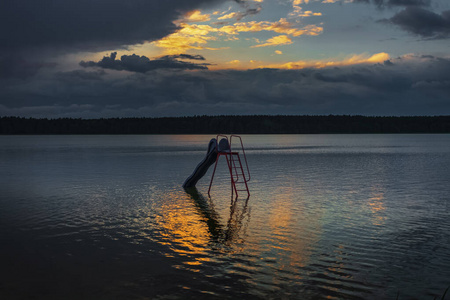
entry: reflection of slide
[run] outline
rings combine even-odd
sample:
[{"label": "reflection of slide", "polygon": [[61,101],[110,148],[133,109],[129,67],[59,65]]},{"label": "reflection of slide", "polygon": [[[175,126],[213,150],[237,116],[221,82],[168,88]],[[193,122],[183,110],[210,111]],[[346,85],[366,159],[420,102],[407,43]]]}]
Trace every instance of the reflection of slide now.
[{"label": "reflection of slide", "polygon": [[194,170],[192,174],[186,179],[183,185],[183,188],[195,187],[196,183],[205,175],[208,169],[211,165],[215,163],[218,154],[216,150],[217,146],[217,140],[214,138],[209,141],[207,154],[204,159],[200,162]]},{"label": "reflection of slide", "polygon": [[[247,229],[250,218],[250,212],[248,208],[248,198],[244,203],[236,200],[232,201],[230,208],[230,216],[226,228],[220,223],[220,215],[215,211],[213,203],[208,201],[197,189],[195,186],[190,188],[186,188],[185,190],[195,202],[195,206],[203,217],[202,219],[207,225],[212,238],[216,241],[229,246],[237,242],[242,245],[245,239]],[[238,207],[238,202],[244,206]],[[241,234],[240,231],[244,231]]]},{"label": "reflection of slide", "polygon": [[184,189],[191,197],[195,202],[195,204],[199,211],[205,218],[202,219],[206,221],[208,228],[214,239],[220,239],[223,235],[223,230],[222,226],[219,221],[220,218],[212,206],[210,206],[207,199],[200,193],[198,191],[196,187],[189,188]]}]

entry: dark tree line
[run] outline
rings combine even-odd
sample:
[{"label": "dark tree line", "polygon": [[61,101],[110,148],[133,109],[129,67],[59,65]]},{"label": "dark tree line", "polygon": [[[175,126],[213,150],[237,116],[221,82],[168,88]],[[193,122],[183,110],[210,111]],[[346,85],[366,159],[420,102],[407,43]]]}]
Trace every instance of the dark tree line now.
[{"label": "dark tree line", "polygon": [[0,117],[0,134],[210,134],[225,133],[248,134],[306,134],[329,133],[450,133],[450,116],[425,116],[403,117],[376,117],[341,115],[315,116],[304,115],[300,116],[291,116],[279,115],[275,116],[263,115],[250,115],[246,116],[203,116],[181,117],[144,118],[73,119],[75,118],[44,119],[12,117]]}]

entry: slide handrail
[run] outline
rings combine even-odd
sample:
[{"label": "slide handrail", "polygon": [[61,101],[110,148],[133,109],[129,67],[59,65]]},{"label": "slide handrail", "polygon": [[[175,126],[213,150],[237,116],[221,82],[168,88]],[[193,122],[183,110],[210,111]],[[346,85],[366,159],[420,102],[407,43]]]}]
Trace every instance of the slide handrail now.
[{"label": "slide handrail", "polygon": [[231,150],[231,146],[233,137],[238,138],[240,142],[241,147],[244,158],[245,163],[247,171],[248,176],[248,180],[244,171],[244,179],[246,182],[250,181],[251,177],[248,165],[246,156],[245,151],[242,140],[241,136],[237,135],[230,135],[230,152]]},{"label": "slide handrail", "polygon": [[[210,193],[216,169],[220,156],[225,156],[230,174],[231,179],[232,197],[233,198],[234,191],[236,194],[236,200],[238,197],[238,193],[242,191],[247,191],[247,196],[250,197],[250,192],[248,188],[247,182],[250,181],[251,177],[247,160],[245,151],[241,137],[237,135],[233,135],[227,136],[219,133],[216,137],[217,145],[215,149],[216,151],[217,157],[214,169],[211,178],[210,184],[208,190],[208,195],[210,198]],[[238,139],[240,143],[240,147],[244,156],[244,160],[246,167],[247,171],[244,170],[243,164],[238,152],[236,150],[232,151],[232,142],[233,138]],[[242,175],[241,180],[238,178]]]}]

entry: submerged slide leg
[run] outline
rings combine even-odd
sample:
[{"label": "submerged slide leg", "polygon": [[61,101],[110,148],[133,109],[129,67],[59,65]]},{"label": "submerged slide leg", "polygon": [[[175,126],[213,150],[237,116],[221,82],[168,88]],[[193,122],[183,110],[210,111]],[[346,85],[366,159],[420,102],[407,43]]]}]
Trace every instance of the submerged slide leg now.
[{"label": "submerged slide leg", "polygon": [[219,155],[216,160],[212,175],[208,191],[208,196],[211,197],[210,194],[210,192],[211,188],[215,173],[217,167],[218,161],[220,157]]}]

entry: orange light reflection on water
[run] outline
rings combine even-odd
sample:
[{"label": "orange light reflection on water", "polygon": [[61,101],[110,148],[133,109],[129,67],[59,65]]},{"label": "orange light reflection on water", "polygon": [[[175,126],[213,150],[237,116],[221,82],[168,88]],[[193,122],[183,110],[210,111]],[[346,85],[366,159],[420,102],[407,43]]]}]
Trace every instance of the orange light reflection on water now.
[{"label": "orange light reflection on water", "polygon": [[222,217],[215,211],[213,200],[206,198],[195,189],[189,193],[182,191],[171,192],[164,195],[165,199],[161,202],[160,213],[155,222],[160,229],[161,240],[156,241],[162,245],[168,246],[172,252],[165,255],[168,257],[178,257],[181,261],[177,268],[183,268],[194,272],[198,272],[198,268],[206,262],[211,262],[214,258],[211,254],[212,251],[233,251],[234,244],[240,244],[236,248],[242,247],[244,241],[241,235],[242,231],[245,231],[248,224],[249,216],[247,208],[247,203],[244,201],[237,201],[230,207],[229,215]]},{"label": "orange light reflection on water", "polygon": [[[311,219],[310,214],[319,213],[310,211],[304,206],[301,200],[302,198],[297,187],[293,187],[285,186],[276,191],[276,197],[272,202],[269,211],[268,225],[271,231],[269,245],[272,248],[270,256],[274,257],[282,270],[287,270],[305,267],[309,262],[314,246],[320,238],[318,229],[321,228],[319,215]],[[304,229],[299,231],[298,228]]]},{"label": "orange light reflection on water", "polygon": [[373,225],[380,226],[384,224],[386,217],[384,216],[384,212],[386,208],[384,204],[384,192],[378,189],[373,192],[372,197],[368,199],[368,204],[374,219],[373,220]]},{"label": "orange light reflection on water", "polygon": [[171,140],[179,142],[185,142],[190,143],[195,142],[199,142],[204,144],[206,149],[206,147],[210,139],[215,138],[216,136],[211,134],[209,135],[197,135],[188,134],[184,135],[172,135],[168,136]]},{"label": "orange light reflection on water", "polygon": [[169,246],[175,255],[184,257],[182,261],[190,270],[194,271],[195,267],[201,265],[203,262],[211,260],[208,256],[208,250],[207,246],[210,240],[210,235],[206,224],[195,210],[188,196],[175,192],[165,194],[165,201],[162,201],[161,214],[157,222],[161,229],[161,233],[164,239],[160,243]]}]

